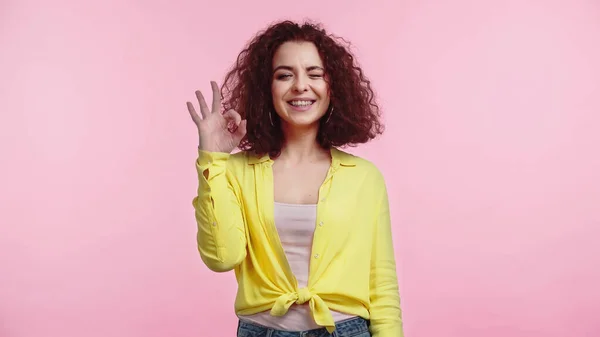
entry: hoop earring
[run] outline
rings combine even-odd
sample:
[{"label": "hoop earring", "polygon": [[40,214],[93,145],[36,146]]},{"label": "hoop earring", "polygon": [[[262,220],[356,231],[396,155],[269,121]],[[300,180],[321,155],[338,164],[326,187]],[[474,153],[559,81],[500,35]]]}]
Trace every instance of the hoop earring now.
[{"label": "hoop earring", "polygon": [[333,113],[334,109],[334,107],[332,107],[328,117],[325,122],[326,125],[329,121]]}]

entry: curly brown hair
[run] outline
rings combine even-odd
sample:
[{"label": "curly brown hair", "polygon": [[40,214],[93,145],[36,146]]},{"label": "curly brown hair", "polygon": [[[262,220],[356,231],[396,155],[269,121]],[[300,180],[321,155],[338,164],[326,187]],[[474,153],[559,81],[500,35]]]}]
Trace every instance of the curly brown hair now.
[{"label": "curly brown hair", "polygon": [[280,124],[280,119],[274,111],[271,89],[273,72],[272,63],[275,52],[284,43],[289,41],[304,42],[312,42],[317,48],[324,65],[326,77],[329,85],[331,101],[328,111],[320,123],[317,139],[318,143],[325,149],[332,147],[353,146],[367,142],[383,132],[383,126],[380,120],[380,110],[370,83],[346,46],[350,44],[344,39],[327,33],[320,24],[306,22],[301,25],[287,20],[273,24],[263,31],[258,33],[239,54],[231,70],[227,73],[221,91],[224,110],[235,109],[247,122],[247,133],[240,143],[239,149],[263,155],[268,153],[273,157],[279,156],[285,139]]}]

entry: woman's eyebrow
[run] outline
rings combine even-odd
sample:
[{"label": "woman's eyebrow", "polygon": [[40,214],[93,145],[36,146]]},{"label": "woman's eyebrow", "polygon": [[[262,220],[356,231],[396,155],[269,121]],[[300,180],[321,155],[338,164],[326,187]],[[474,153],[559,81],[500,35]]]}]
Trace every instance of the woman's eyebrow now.
[{"label": "woman's eyebrow", "polygon": [[[278,66],[272,71],[276,71],[281,69],[286,70],[293,71],[293,67],[284,65],[280,65],[282,66]],[[310,66],[306,68],[307,71],[318,70],[324,70],[322,67],[318,66]]]}]

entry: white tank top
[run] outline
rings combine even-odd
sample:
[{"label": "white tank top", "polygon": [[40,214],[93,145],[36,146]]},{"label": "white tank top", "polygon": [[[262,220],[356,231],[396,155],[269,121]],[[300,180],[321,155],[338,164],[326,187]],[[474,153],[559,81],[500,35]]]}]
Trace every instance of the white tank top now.
[{"label": "white tank top", "polygon": [[[281,243],[292,271],[297,280],[299,288],[306,287],[308,282],[310,258],[317,215],[317,205],[287,204],[275,202],[274,211],[274,219]],[[322,328],[313,321],[308,303],[301,305],[293,304],[284,317],[272,317],[269,311],[247,316],[239,316],[240,319],[278,330],[291,331],[301,331]],[[354,316],[332,311],[334,321],[339,321],[354,317]]]}]

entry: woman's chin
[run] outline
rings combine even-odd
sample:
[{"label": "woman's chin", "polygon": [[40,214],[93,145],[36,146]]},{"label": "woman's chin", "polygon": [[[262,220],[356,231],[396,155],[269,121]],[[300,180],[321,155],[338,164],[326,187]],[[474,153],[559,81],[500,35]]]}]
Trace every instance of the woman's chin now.
[{"label": "woman's chin", "polygon": [[324,114],[317,111],[305,111],[303,112],[286,110],[283,116],[280,115],[281,118],[286,127],[297,129],[307,129],[318,127],[320,120]]}]

